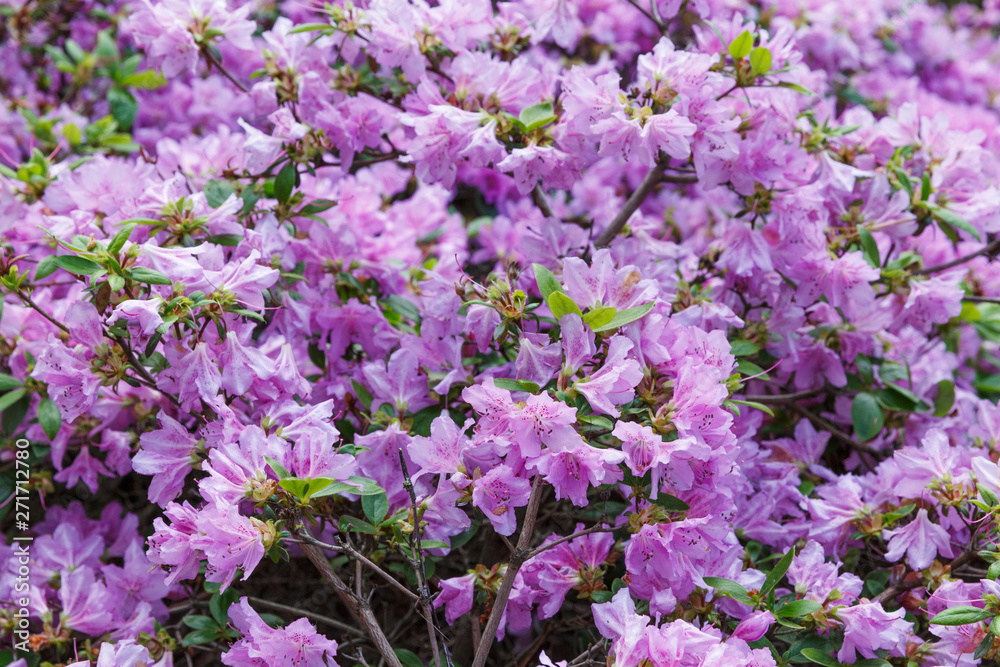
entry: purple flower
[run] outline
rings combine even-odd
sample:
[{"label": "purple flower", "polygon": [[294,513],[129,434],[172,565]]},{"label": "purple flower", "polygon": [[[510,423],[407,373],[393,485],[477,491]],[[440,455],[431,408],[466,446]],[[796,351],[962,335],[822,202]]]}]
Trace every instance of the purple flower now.
[{"label": "purple flower", "polygon": [[914,520],[902,527],[891,530],[883,530],[882,537],[888,541],[888,550],[885,556],[887,561],[892,562],[900,560],[905,552],[908,564],[915,570],[923,570],[931,565],[938,553],[949,558],[955,555],[948,532],[940,526],[930,521],[927,510],[921,507]]}]

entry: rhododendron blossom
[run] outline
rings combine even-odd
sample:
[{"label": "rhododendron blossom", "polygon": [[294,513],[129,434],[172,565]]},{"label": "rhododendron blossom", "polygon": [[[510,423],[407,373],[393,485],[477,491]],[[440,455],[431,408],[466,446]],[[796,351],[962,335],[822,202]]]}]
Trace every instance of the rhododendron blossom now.
[{"label": "rhododendron blossom", "polygon": [[798,664],[926,667],[994,665],[1000,658],[1000,291],[1000,1],[822,3],[781,0],[329,0],[80,0],[0,2],[0,319],[0,665],[69,667],[278,666],[773,667]]}]

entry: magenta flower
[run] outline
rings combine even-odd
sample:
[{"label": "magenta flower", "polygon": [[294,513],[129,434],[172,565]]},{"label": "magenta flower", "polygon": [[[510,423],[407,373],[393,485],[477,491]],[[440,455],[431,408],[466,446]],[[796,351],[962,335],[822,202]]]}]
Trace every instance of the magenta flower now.
[{"label": "magenta flower", "polygon": [[891,562],[898,561],[906,553],[908,565],[915,570],[922,570],[930,566],[938,553],[949,558],[955,555],[948,532],[937,524],[931,522],[926,509],[921,508],[914,519],[904,526],[893,530],[883,530],[882,537],[888,540],[888,550],[884,558]]},{"label": "magenta flower", "polygon": [[506,465],[498,465],[473,482],[472,505],[482,510],[497,532],[506,536],[513,534],[516,524],[515,508],[526,505],[531,491],[531,483],[526,479],[515,476],[514,472]]},{"label": "magenta flower", "polygon": [[912,624],[902,619],[906,611],[902,609],[887,614],[879,603],[863,602],[852,607],[842,607],[837,609],[836,616],[844,625],[844,642],[837,655],[838,661],[852,663],[857,659],[856,652],[868,659],[876,658],[875,649],[889,649],[890,655],[899,656],[904,654],[906,639],[912,631]]}]

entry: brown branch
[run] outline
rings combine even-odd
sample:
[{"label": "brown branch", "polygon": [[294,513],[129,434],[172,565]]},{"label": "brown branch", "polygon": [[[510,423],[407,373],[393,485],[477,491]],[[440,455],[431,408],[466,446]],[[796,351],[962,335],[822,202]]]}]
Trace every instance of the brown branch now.
[{"label": "brown branch", "polygon": [[807,418],[817,426],[829,432],[835,437],[857,451],[872,455],[879,455],[878,450],[859,442],[843,431],[828,421],[814,414],[796,403],[792,402],[787,404],[790,409]]},{"label": "brown branch", "polygon": [[660,183],[690,184],[698,182],[697,176],[693,174],[666,174],[662,171],[665,165],[660,160],[649,171],[638,187],[626,201],[622,208],[612,221],[595,242],[595,248],[606,248],[624,227],[628,220]]},{"label": "brown branch", "polygon": [[800,400],[813,397],[823,393],[824,388],[819,388],[815,389],[807,390],[785,394],[761,395],[744,395],[741,400],[758,403],[779,405],[784,404],[794,403]]},{"label": "brown branch", "polygon": [[532,200],[545,217],[557,219],[540,185],[537,184],[531,193]]},{"label": "brown branch", "polygon": [[997,239],[975,252],[965,256],[957,258],[948,262],[938,265],[921,269],[913,272],[913,275],[926,275],[947,270],[955,267],[972,260],[981,255],[994,255],[1000,251],[1000,239]]},{"label": "brown branch", "polygon": [[222,75],[223,75],[235,85],[244,93],[249,93],[249,89],[231,74],[214,55],[208,47],[202,48],[202,52],[206,57],[210,64],[215,66]]},{"label": "brown branch", "polygon": [[[895,584],[887,588],[873,598],[873,602],[882,603],[894,598],[902,593],[919,587],[923,585],[922,577],[909,581],[902,580]],[[965,549],[961,554],[949,563],[949,571],[953,572],[958,568],[971,560],[975,554],[970,540],[970,546]]]},{"label": "brown branch", "polygon": [[612,526],[596,525],[589,528],[541,545],[532,550],[528,554],[527,559],[529,560],[542,553],[563,543],[594,533],[612,532],[617,529]]},{"label": "brown branch", "polygon": [[253,605],[272,609],[277,611],[281,611],[303,617],[308,617],[342,631],[360,636],[364,636],[364,631],[352,625],[318,614],[305,610],[256,597],[248,597],[248,599]]},{"label": "brown branch", "polygon": [[528,547],[533,533],[541,498],[542,488],[541,477],[536,477],[528,503],[524,521],[514,553],[512,554],[502,581],[493,603],[493,607],[482,634],[472,667],[485,667],[488,656],[494,642],[517,573],[530,554]]},{"label": "brown branch", "polygon": [[[331,586],[339,597],[361,623],[381,656],[389,667],[403,667],[371,609],[368,601],[355,595],[348,585],[333,571],[328,560],[320,548],[310,543],[305,543],[300,545],[307,557],[320,572],[323,577]],[[299,537],[304,537],[306,533],[299,533]]]},{"label": "brown branch", "polygon": [[404,479],[404,487],[407,491],[411,501],[412,525],[412,530],[410,534],[410,547],[413,557],[410,563],[416,573],[420,595],[419,599],[422,615],[426,621],[428,634],[432,650],[432,656],[435,667],[441,667],[441,663],[437,638],[438,629],[435,622],[434,612],[430,603],[431,597],[429,588],[427,584],[425,563],[421,546],[421,530],[418,518],[418,509],[415,491],[402,450],[399,450],[399,458]]},{"label": "brown branch", "polygon": [[631,216],[654,190],[659,183],[665,178],[661,164],[657,163],[645,176],[639,186],[626,201],[622,208],[608,226],[601,234],[595,242],[595,247],[600,248],[607,247],[623,228]]},{"label": "brown branch", "polygon": [[56,319],[45,311],[39,306],[25,293],[19,289],[14,293],[29,307],[33,309],[50,322],[66,333],[70,333],[68,327]]},{"label": "brown branch", "polygon": [[343,539],[338,539],[338,545],[327,545],[317,540],[310,535],[302,534],[303,539],[300,544],[309,544],[321,548],[331,548],[329,550],[340,551],[345,553],[356,560],[359,564],[363,564],[381,577],[396,589],[410,599],[414,601],[419,600],[418,596],[404,586],[390,574],[388,573],[361,553],[348,542]]}]

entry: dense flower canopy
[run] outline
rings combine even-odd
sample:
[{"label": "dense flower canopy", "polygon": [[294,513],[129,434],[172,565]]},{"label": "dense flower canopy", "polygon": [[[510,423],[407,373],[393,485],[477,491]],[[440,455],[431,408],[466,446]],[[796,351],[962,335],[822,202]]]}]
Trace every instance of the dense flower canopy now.
[{"label": "dense flower canopy", "polygon": [[1000,646],[1000,248],[1000,2],[761,0],[339,0],[323,4],[291,0],[0,0],[0,306],[0,519],[0,666],[273,665],[739,667],[797,664],[929,667],[996,664]]}]

